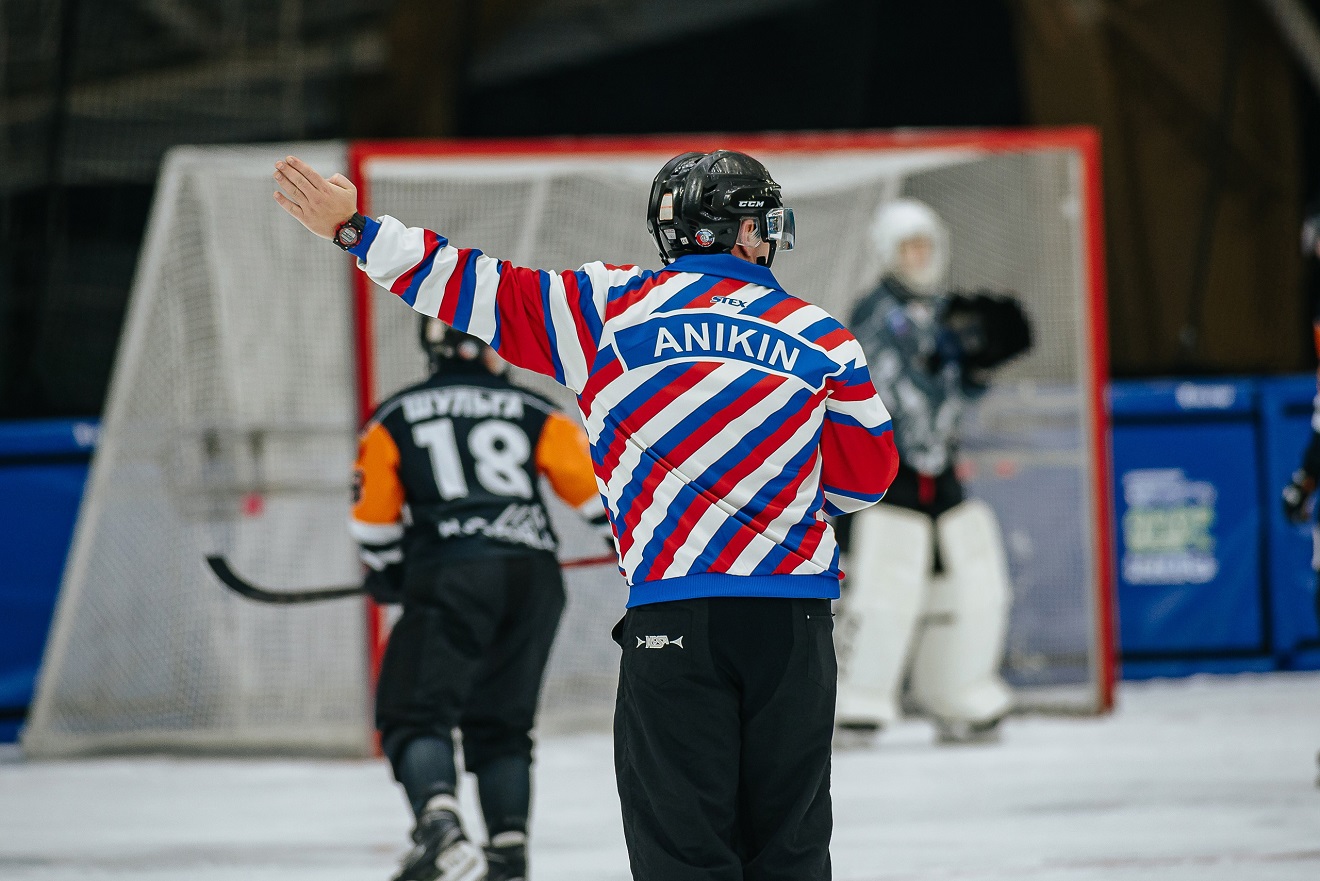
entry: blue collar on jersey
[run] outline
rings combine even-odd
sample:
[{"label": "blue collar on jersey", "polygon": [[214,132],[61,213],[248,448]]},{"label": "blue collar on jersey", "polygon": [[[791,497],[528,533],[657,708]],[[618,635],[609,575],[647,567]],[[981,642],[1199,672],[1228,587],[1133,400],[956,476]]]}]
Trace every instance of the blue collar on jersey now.
[{"label": "blue collar on jersey", "polygon": [[661,271],[696,273],[731,278],[773,289],[782,291],[783,289],[768,267],[753,264],[727,253],[706,255],[684,255],[670,263]]}]

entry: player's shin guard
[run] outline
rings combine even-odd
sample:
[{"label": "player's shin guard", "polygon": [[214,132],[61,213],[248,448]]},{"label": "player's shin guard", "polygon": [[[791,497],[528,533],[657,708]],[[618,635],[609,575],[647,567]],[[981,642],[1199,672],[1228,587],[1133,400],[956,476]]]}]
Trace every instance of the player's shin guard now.
[{"label": "player's shin guard", "polygon": [[935,527],[945,574],[932,582],[924,626],[918,638],[910,676],[912,698],[939,721],[950,726],[987,726],[996,722],[1011,710],[1012,696],[999,674],[1005,643],[1010,596],[1008,567],[998,522],[988,504],[970,499],[940,516]]},{"label": "player's shin guard", "polygon": [[531,758],[522,754],[513,754],[485,761],[482,765],[471,769],[477,776],[480,801],[488,832],[492,836],[507,832],[526,833],[530,803],[530,778]]},{"label": "player's shin guard", "polygon": [[839,609],[839,682],[836,717],[840,727],[865,728],[889,725],[898,716],[898,700],[917,618],[922,609],[931,566],[932,538],[930,517],[902,508],[881,504],[855,515],[846,590]]},{"label": "player's shin guard", "polygon": [[419,816],[433,796],[441,794],[455,794],[457,786],[457,775],[452,738],[438,736],[432,733],[418,735],[415,729],[394,729],[384,734],[382,740],[383,749],[390,760],[395,777],[403,787],[415,816]]}]

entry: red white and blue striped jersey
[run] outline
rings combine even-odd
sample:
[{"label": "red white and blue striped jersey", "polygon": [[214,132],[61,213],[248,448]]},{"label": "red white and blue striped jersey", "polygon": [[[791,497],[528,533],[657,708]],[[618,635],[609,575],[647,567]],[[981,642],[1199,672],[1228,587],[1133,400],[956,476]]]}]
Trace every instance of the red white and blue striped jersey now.
[{"label": "red white and blue striped jersey", "polygon": [[682,257],[660,270],[590,263],[575,271],[555,272],[522,268],[449,243],[444,237],[385,216],[368,222],[354,253],[361,269],[416,310],[488,341],[508,362],[552,377],[576,392],[589,439],[597,483],[610,520],[632,605],[710,596],[838,597],[840,555],[826,515],[857,511],[880,500],[898,468],[889,415],[874,390],[860,345],[850,332],[821,308],[787,294],[769,269],[726,254]]}]

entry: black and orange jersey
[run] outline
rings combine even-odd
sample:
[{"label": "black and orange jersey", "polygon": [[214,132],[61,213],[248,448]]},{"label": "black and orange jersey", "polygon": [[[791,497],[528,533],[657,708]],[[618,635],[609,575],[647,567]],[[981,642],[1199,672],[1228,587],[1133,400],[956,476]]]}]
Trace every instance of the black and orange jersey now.
[{"label": "black and orange jersey", "polygon": [[557,495],[589,518],[602,512],[585,431],[546,400],[474,365],[471,370],[447,371],[397,393],[378,408],[360,436],[351,531],[363,548],[363,560],[376,570],[401,561],[405,553],[476,555],[528,550],[554,552],[558,546],[541,496],[538,477],[545,476]]}]

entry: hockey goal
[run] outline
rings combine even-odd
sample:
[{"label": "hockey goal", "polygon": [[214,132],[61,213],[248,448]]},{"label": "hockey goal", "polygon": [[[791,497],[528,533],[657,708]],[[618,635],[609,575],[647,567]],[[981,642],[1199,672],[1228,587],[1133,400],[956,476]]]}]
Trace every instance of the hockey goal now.
[{"label": "hockey goal", "polygon": [[[1103,258],[1097,141],[1089,130],[684,137],[558,141],[368,143],[177,149],[163,167],[107,407],[102,443],[82,511],[24,745],[33,756],[150,749],[358,754],[371,750],[370,693],[387,623],[354,600],[297,608],[261,607],[219,590],[200,566],[203,554],[220,550],[255,580],[293,587],[352,582],[358,570],[346,522],[355,429],[375,401],[424,374],[412,313],[310,237],[270,202],[270,162],[295,150],[321,169],[345,169],[360,186],[364,213],[389,214],[521,264],[563,268],[594,260],[658,264],[644,221],[646,193],[655,170],[677,151],[723,147],[746,150],[766,162],[798,214],[799,248],[775,262],[782,283],[844,318],[875,275],[867,228],[880,201],[905,194],[930,202],[951,228],[952,286],[1017,292],[1033,317],[1037,348],[1005,369],[972,414],[960,465],[974,493],[992,502],[1002,520],[1015,588],[1005,672],[1023,707],[1094,713],[1111,705],[1113,674]],[[618,655],[608,633],[627,597],[618,570],[609,564],[567,567],[569,602],[547,675],[543,716],[545,727],[608,725]],[[599,541],[564,510],[555,512],[567,560],[599,558]],[[518,375],[571,409],[571,396],[548,380]]]}]

